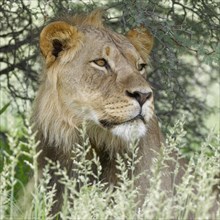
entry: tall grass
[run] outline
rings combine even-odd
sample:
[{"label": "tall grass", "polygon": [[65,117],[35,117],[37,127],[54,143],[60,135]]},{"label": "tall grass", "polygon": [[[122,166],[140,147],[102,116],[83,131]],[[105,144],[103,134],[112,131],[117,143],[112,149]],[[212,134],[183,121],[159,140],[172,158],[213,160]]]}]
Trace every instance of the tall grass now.
[{"label": "tall grass", "polygon": [[[167,138],[166,147],[163,148],[154,161],[151,169],[150,182],[150,187],[146,196],[143,206],[138,206],[135,199],[138,195],[138,189],[134,187],[134,182],[138,177],[134,176],[128,178],[128,168],[132,172],[136,163],[138,162],[137,153],[137,146],[135,140],[130,146],[133,153],[126,156],[128,161],[126,165],[123,160],[118,154],[117,161],[117,168],[120,172],[119,178],[120,183],[116,190],[107,187],[100,179],[101,169],[99,158],[94,154],[93,160],[87,160],[86,156],[91,147],[84,129],[80,130],[84,140],[84,144],[74,146],[74,150],[75,158],[72,158],[77,176],[77,178],[70,178],[67,174],[66,170],[60,168],[60,164],[48,160],[48,164],[42,172],[39,182],[38,177],[37,158],[40,154],[36,152],[37,143],[36,143],[30,127],[22,129],[22,134],[17,132],[8,137],[9,149],[4,150],[4,160],[1,168],[0,183],[0,219],[52,219],[56,216],[49,214],[54,202],[53,197],[55,194],[55,186],[47,187],[51,177],[48,170],[53,169],[58,170],[56,174],[61,176],[61,182],[65,185],[63,206],[60,215],[62,219],[153,219],[187,219],[188,215],[193,213],[195,219],[220,219],[220,204],[216,202],[216,196],[213,192],[213,188],[219,181],[216,177],[220,171],[220,152],[219,137],[213,136],[209,136],[202,146],[199,152],[196,152],[190,156],[189,163],[185,173],[181,184],[175,185],[169,195],[161,189],[161,177],[166,165],[165,161],[174,159],[169,156],[171,151],[178,150],[182,147],[184,136],[183,124],[179,121],[174,128],[170,129],[170,133]],[[27,179],[20,175],[19,170],[26,170],[26,177],[32,173],[32,179],[29,184],[25,186]],[[174,179],[180,167],[180,163],[176,160],[176,167],[174,171]],[[94,174],[91,167],[95,164],[98,168],[98,172]],[[94,179],[96,184],[90,184],[89,179],[90,174]],[[209,210],[216,204],[216,209],[213,213]],[[23,193],[26,195],[19,199],[18,195]],[[80,184],[81,190],[77,191],[76,186]]]}]

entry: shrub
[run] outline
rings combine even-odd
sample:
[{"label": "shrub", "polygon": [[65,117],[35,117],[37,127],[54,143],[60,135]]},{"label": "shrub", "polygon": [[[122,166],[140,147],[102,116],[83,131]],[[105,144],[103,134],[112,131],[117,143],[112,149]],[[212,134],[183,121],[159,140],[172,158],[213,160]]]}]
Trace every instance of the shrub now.
[{"label": "shrub", "polygon": [[[59,163],[49,161],[42,174],[42,178],[38,181],[37,158],[36,148],[38,143],[35,143],[33,135],[30,127],[23,129],[23,137],[29,141],[25,144],[21,139],[19,140],[16,135],[8,137],[10,151],[4,151],[4,162],[1,173],[0,198],[0,215],[1,219],[14,219],[20,217],[23,219],[54,219],[50,214],[50,210],[53,204],[54,187],[48,188],[47,184],[50,180],[49,169],[55,169],[59,171],[55,174],[62,176],[61,181],[65,185],[64,202],[60,216],[64,219],[172,219],[186,219],[189,213],[193,213],[196,219],[216,219],[220,218],[220,209],[212,213],[208,212],[216,201],[216,196],[213,192],[213,188],[219,180],[215,178],[218,175],[220,168],[219,160],[220,156],[220,147],[218,137],[212,136],[207,137],[207,141],[202,144],[201,149],[201,153],[192,154],[181,185],[175,185],[172,192],[167,193],[161,189],[160,182],[161,175],[164,175],[165,161],[173,159],[169,157],[169,152],[182,148],[183,144],[184,131],[182,122],[178,122],[170,131],[166,145],[154,161],[151,171],[150,180],[150,186],[143,205],[139,207],[135,199],[138,195],[138,189],[134,189],[134,182],[137,177],[128,178],[128,169],[134,169],[134,164],[138,162],[135,140],[130,146],[133,153],[130,159],[128,154],[128,164],[124,164],[123,160],[118,155],[117,162],[117,169],[122,172],[119,176],[120,182],[119,186],[114,190],[106,187],[100,178],[101,168],[99,160],[96,156],[90,161],[86,159],[86,155],[90,148],[90,144],[83,129],[80,134],[84,136],[84,142],[83,146],[77,145],[73,147],[76,157],[81,160],[72,159],[76,166],[77,178],[69,178],[65,170],[60,169]],[[25,187],[24,185],[26,181],[19,173],[19,162],[23,157],[23,169],[33,173],[33,177],[31,183]],[[88,182],[88,175],[93,175],[95,180],[94,185]],[[99,167],[97,174],[92,173],[92,165],[95,164]],[[24,192],[25,196],[17,199],[17,191]],[[173,172],[175,177],[180,165],[176,160],[176,168]],[[79,183],[82,189],[77,192],[76,187]]]}]

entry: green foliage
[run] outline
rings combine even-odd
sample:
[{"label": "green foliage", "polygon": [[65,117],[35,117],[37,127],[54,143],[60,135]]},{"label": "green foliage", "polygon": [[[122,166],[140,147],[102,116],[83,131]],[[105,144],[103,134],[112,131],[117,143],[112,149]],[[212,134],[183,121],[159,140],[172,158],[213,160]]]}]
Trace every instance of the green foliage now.
[{"label": "green foliage", "polygon": [[[76,156],[79,160],[73,160],[78,174],[76,178],[69,178],[64,170],[60,169],[59,165],[50,161],[48,165],[43,172],[41,181],[38,182],[36,143],[29,127],[25,128],[19,124],[15,132],[8,124],[8,131],[0,131],[0,219],[14,219],[20,215],[18,195],[22,192],[26,193],[22,208],[31,207],[22,214],[22,219],[51,219],[50,210],[54,202],[55,187],[48,188],[47,184],[50,180],[49,169],[58,169],[65,187],[64,204],[60,216],[65,219],[169,219],[174,216],[178,219],[185,219],[190,212],[194,213],[196,218],[203,219],[220,218],[220,209],[213,217],[207,210],[213,205],[214,197],[211,190],[217,182],[215,175],[219,174],[219,163],[220,153],[219,138],[209,135],[205,124],[206,118],[213,110],[206,105],[205,95],[212,83],[217,81],[220,57],[219,30],[219,11],[220,3],[214,0],[207,1],[197,0],[164,1],[122,0],[100,1],[96,0],[87,2],[63,0],[59,1],[48,1],[44,0],[34,1],[14,1],[3,0],[0,10],[1,19],[0,50],[0,66],[1,94],[6,94],[3,102],[8,103],[0,109],[1,118],[8,116],[7,111],[9,106],[13,109],[15,121],[20,116],[26,121],[26,114],[33,99],[38,86],[38,76],[42,69],[38,45],[38,38],[41,28],[53,17],[69,13],[88,12],[99,6],[107,8],[108,15],[105,19],[107,24],[114,30],[124,33],[133,27],[143,24],[152,32],[155,38],[155,46],[151,55],[151,62],[148,73],[148,79],[154,87],[156,111],[162,123],[164,132],[167,136],[167,148],[163,148],[152,168],[152,172],[150,188],[143,206],[138,208],[134,198],[138,195],[138,189],[133,188],[136,177],[129,179],[126,167],[132,171],[137,161],[135,143],[131,144],[133,152],[132,156],[126,155],[129,163],[125,165],[122,159],[118,156],[117,169],[121,171],[120,180],[120,186],[117,190],[107,189],[100,179],[101,166],[98,158],[94,155],[92,162],[86,159],[87,153],[90,149],[90,144],[83,130],[84,145],[76,145]],[[173,189],[177,193],[169,197],[160,188],[160,178],[163,173],[164,161],[169,160],[169,152],[174,149],[180,150],[190,158],[189,165],[184,176],[184,181]],[[32,185],[32,196],[26,185],[30,176],[33,176]],[[96,181],[95,185],[88,184],[88,175],[92,175]],[[184,124],[175,120],[185,114]],[[98,172],[94,174],[91,167],[95,164],[98,168]],[[181,165],[176,162],[176,169],[174,173],[174,177]],[[82,186],[80,193],[76,189],[78,185]],[[202,98],[197,95],[198,90],[203,94]]]},{"label": "green foliage", "polygon": [[[77,177],[69,177],[65,169],[61,169],[60,164],[55,162],[50,161],[43,171],[39,182],[38,180],[37,157],[36,148],[38,144],[34,142],[35,135],[31,133],[31,128],[23,129],[23,136],[29,140],[25,144],[18,140],[16,136],[9,136],[10,147],[14,151],[5,152],[5,162],[3,168],[0,174],[0,219],[14,219],[19,218],[24,219],[52,219],[55,217],[49,213],[54,202],[53,197],[55,193],[55,186],[47,186],[51,178],[49,173],[49,169],[56,169],[56,175],[61,176],[61,182],[65,185],[64,202],[62,209],[59,215],[64,219],[162,219],[186,219],[189,213],[195,214],[195,219],[216,219],[220,218],[220,209],[210,213],[209,210],[215,202],[216,197],[213,191],[213,186],[220,183],[216,177],[219,173],[220,166],[219,162],[220,152],[219,138],[212,136],[207,137],[207,140],[201,145],[201,153],[192,154],[181,184],[175,185],[171,192],[167,192],[161,189],[161,177],[164,173],[166,166],[165,161],[174,160],[169,156],[172,151],[182,148],[186,132],[183,129],[183,124],[180,120],[173,129],[170,130],[167,140],[167,146],[163,148],[154,161],[149,173],[150,185],[143,206],[139,206],[135,199],[138,195],[138,189],[134,187],[134,183],[140,176],[128,178],[128,169],[133,170],[135,163],[138,163],[136,142],[130,144],[133,153],[126,155],[128,160],[127,165],[118,155],[117,162],[117,167],[119,174],[120,183],[116,189],[107,188],[100,178],[101,168],[98,157],[94,156],[92,160],[85,158],[91,147],[84,128],[80,132],[84,140],[83,144],[74,146],[73,150],[75,155],[72,159],[77,173]],[[29,185],[24,188],[22,184],[24,176],[20,174],[17,169],[20,159],[24,154],[26,157],[23,161],[23,167],[28,166],[33,173],[33,177]],[[174,180],[180,167],[179,163],[176,159],[176,167],[173,173]],[[25,196],[15,200],[16,191],[23,192]],[[88,181],[88,175],[94,176],[94,184]],[[98,168],[98,172],[95,174],[91,171],[95,164]],[[77,184],[80,184],[81,190],[77,191]],[[19,188],[15,187],[19,184]]]},{"label": "green foliage", "polygon": [[6,111],[10,104],[10,102],[6,104],[0,109],[0,116],[2,114]]}]

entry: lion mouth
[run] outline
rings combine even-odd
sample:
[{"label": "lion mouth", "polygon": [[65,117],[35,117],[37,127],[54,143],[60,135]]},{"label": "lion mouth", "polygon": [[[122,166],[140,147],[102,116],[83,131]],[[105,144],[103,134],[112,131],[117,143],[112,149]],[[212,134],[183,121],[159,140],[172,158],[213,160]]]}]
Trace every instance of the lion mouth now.
[{"label": "lion mouth", "polygon": [[118,123],[116,122],[112,122],[105,120],[101,120],[99,121],[103,127],[107,128],[109,129],[114,127],[120,125],[128,123],[131,123],[135,121],[140,120],[145,124],[146,124],[146,122],[143,116],[144,115],[139,114],[133,118],[123,122]]}]

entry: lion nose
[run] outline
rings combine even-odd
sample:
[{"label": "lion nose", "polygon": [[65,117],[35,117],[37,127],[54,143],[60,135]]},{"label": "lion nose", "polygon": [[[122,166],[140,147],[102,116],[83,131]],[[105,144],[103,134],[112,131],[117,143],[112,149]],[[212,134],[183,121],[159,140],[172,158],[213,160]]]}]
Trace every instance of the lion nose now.
[{"label": "lion nose", "polygon": [[147,100],[149,100],[152,96],[152,92],[148,92],[144,93],[137,91],[132,92],[126,91],[126,95],[137,100],[141,107]]}]

